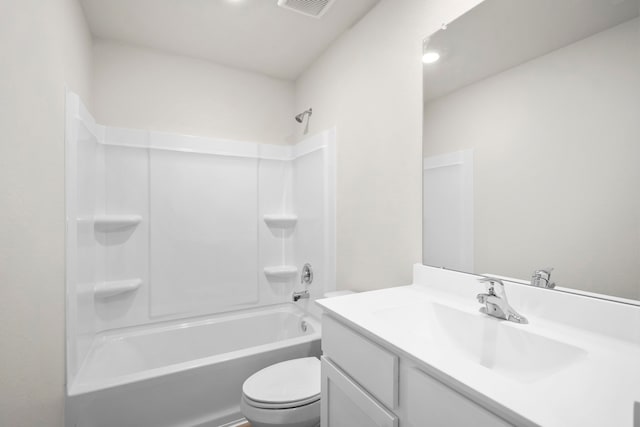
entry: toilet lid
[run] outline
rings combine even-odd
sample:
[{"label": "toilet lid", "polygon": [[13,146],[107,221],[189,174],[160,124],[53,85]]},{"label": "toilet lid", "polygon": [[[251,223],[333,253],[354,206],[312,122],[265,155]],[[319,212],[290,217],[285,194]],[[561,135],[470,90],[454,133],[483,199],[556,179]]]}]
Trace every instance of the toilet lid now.
[{"label": "toilet lid", "polygon": [[310,403],[319,399],[320,395],[321,382],[320,361],[314,357],[290,360],[272,365],[257,372],[247,379],[243,385],[243,395],[258,406],[265,406],[259,404],[265,404],[270,407],[288,407]]}]

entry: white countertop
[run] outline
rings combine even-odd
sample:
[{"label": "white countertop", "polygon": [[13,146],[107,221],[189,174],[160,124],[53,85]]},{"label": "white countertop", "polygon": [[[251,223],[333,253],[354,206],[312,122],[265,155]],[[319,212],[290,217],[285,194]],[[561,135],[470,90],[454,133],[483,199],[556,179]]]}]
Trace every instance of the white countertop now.
[{"label": "white countertop", "polygon": [[[428,370],[435,370],[459,382],[534,423],[543,427],[596,426],[633,427],[634,403],[640,401],[640,344],[636,338],[640,332],[640,311],[620,306],[624,316],[609,316],[623,319],[624,323],[615,325],[607,321],[607,313],[618,310],[605,301],[582,298],[567,306],[566,295],[557,297],[565,306],[555,308],[553,299],[561,293],[522,286],[507,286],[507,293],[514,308],[529,319],[529,323],[524,325],[502,321],[505,327],[518,329],[581,349],[580,355],[568,365],[541,376],[529,378],[525,375],[518,378],[496,372],[453,351],[450,343],[442,342],[442,335],[434,332],[438,327],[433,324],[435,317],[429,311],[436,305],[451,307],[474,316],[487,316],[478,312],[480,306],[474,296],[484,287],[468,277],[459,284],[451,284],[452,293],[441,281],[434,285],[423,283],[321,300],[317,301],[325,310],[369,334],[375,339]],[[570,323],[540,315],[548,312],[549,308],[574,312]],[[626,329],[628,333],[605,333],[608,328]],[[521,302],[526,298],[537,302],[527,305]],[[594,331],[590,324],[599,325]],[[448,327],[440,323],[440,328]]]}]

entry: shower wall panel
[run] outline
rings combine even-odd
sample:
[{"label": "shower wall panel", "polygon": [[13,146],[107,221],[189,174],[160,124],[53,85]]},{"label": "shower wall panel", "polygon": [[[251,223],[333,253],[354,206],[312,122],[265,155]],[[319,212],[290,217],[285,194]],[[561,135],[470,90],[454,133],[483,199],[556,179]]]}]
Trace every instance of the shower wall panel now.
[{"label": "shower wall panel", "polygon": [[264,267],[275,266],[295,266],[293,240],[298,228],[296,224],[284,227],[272,227],[264,221],[265,216],[296,215],[292,194],[292,165],[289,159],[290,153],[289,147],[282,147],[277,154],[282,158],[261,158],[265,153],[261,153],[258,170],[259,178],[258,182],[259,194],[258,234],[259,238],[259,269],[258,273],[261,304],[274,304],[286,301],[291,297],[292,288],[297,280],[297,276],[293,275],[287,278],[272,279],[266,276],[264,272]]},{"label": "shower wall panel", "polygon": [[67,227],[66,260],[67,304],[67,378],[73,378],[77,372],[92,343],[95,334],[96,326],[93,285],[103,278],[105,270],[103,248],[95,239],[92,219],[103,212],[105,207],[105,157],[104,146],[100,144],[101,130],[95,123],[76,95],[69,93],[66,100],[66,129],[65,133],[66,145],[66,207]]},{"label": "shower wall panel", "polygon": [[[148,317],[149,269],[149,150],[141,147],[115,144],[119,136],[117,130],[106,128],[106,141],[112,143],[104,145],[106,172],[106,204],[104,214],[108,217],[135,215],[140,216],[140,223],[134,227],[127,227],[107,232],[96,232],[95,238],[104,247],[106,268],[104,280],[110,283],[129,280],[140,280],[139,288],[134,292],[121,294],[95,300],[97,322],[96,331],[127,326],[144,322]],[[127,140],[131,143],[147,144],[148,136],[146,132],[129,132]]]},{"label": "shower wall panel", "polygon": [[334,150],[335,130],[331,129],[308,138],[294,147],[292,167],[293,198],[298,218],[298,228],[294,236],[295,264],[301,266],[310,262],[314,272],[314,281],[308,288],[311,294],[311,299],[304,302],[310,312],[316,308],[313,299],[322,298],[325,292],[335,290],[335,260],[333,256],[335,252],[335,213]]},{"label": "shower wall panel", "polygon": [[258,245],[257,216],[258,208],[257,159],[163,150],[151,150],[150,155],[150,215],[151,219],[150,270],[151,291],[150,308],[152,317],[183,313],[214,312],[244,304],[258,303],[257,270]]},{"label": "shower wall panel", "polygon": [[307,261],[314,267],[315,281],[308,288],[313,299],[297,301],[297,305],[309,311],[315,309],[312,300],[333,289],[335,271],[334,130],[323,132],[292,146],[263,144],[107,127],[96,124],[77,96],[70,93],[67,99],[66,138],[67,292],[67,382],[71,384],[91,345],[103,331],[292,301],[292,291],[306,288],[300,281],[300,271]]}]

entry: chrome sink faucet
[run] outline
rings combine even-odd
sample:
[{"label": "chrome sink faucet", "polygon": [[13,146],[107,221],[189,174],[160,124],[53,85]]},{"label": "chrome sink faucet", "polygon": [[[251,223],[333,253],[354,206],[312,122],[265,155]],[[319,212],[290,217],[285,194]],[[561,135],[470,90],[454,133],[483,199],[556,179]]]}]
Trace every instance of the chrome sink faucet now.
[{"label": "chrome sink faucet", "polygon": [[551,273],[553,270],[553,268],[543,269],[535,270],[532,275],[531,280],[531,285],[533,286],[551,289],[555,288],[555,283],[550,281]]},{"label": "chrome sink faucet", "polygon": [[487,289],[487,293],[482,293],[477,295],[478,302],[485,305],[481,310],[484,313],[497,318],[515,322],[518,323],[527,323],[526,318],[517,313],[509,304],[507,298],[503,282],[498,279],[490,277],[483,277],[478,280],[486,284]]}]

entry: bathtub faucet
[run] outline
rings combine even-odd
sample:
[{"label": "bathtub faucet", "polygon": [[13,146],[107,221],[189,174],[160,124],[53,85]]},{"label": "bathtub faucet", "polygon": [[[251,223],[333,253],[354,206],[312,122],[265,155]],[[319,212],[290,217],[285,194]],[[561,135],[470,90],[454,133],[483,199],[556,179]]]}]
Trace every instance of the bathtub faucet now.
[{"label": "bathtub faucet", "polygon": [[296,302],[301,299],[308,299],[310,296],[309,290],[303,290],[305,291],[293,292],[293,293],[292,297],[294,302]]}]

